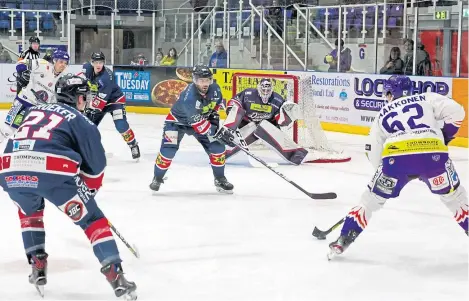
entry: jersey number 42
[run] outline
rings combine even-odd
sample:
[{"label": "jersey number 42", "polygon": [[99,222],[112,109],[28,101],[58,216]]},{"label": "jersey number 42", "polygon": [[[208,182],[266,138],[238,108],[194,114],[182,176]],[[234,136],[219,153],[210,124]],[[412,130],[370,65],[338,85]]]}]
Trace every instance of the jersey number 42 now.
[{"label": "jersey number 42", "polygon": [[419,103],[415,103],[404,106],[400,112],[393,111],[387,114],[382,120],[382,125],[385,130],[389,133],[394,133],[398,131],[405,131],[406,129],[429,128],[429,126],[423,123],[419,123],[419,119],[420,119],[424,116],[424,112],[422,107]]}]

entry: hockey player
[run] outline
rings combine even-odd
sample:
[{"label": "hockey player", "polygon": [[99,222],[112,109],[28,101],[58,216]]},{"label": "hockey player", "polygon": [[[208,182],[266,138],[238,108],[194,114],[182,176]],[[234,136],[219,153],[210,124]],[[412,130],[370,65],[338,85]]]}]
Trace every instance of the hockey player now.
[{"label": "hockey player", "polygon": [[[248,146],[260,139],[279,154],[283,159],[290,163],[297,165],[301,164],[306,158],[308,151],[295,143],[292,139],[285,135],[279,128],[281,126],[288,126],[300,117],[299,108],[295,103],[287,102],[277,93],[273,91],[272,83],[270,79],[265,78],[260,80],[257,88],[248,88],[241,92],[229,101],[227,107],[227,111],[228,115],[223,125],[227,129],[235,130],[240,129],[240,132]],[[237,146],[232,147],[227,147],[227,160],[239,152],[240,148]]]},{"label": "hockey player", "polygon": [[40,53],[40,40],[38,37],[32,36],[29,39],[29,44],[30,44],[29,48],[21,53],[18,60],[20,61],[26,59],[30,59],[32,60],[39,59]]},{"label": "hockey player", "polygon": [[93,98],[87,104],[86,115],[94,124],[99,125],[107,112],[111,114],[116,128],[130,148],[133,160],[140,158],[140,150],[133,131],[130,127],[126,117],[125,105],[126,101],[125,97],[119,86],[114,81],[112,71],[104,66],[105,60],[105,55],[101,52],[94,52],[91,57],[91,63],[84,63],[82,73],[89,81]]},{"label": "hockey player", "polygon": [[46,199],[63,211],[77,225],[81,227],[90,241],[95,255],[102,266],[101,271],[105,276],[118,297],[125,295],[136,298],[136,284],[125,279],[117,246],[105,216],[98,206],[94,198],[95,191],[100,188],[106,164],[106,159],[99,132],[96,126],[79,112],[85,107],[84,96],[89,90],[86,80],[78,76],[67,75],[60,78],[56,86],[56,104],[40,104],[27,109],[24,120],[15,134],[7,143],[5,150],[1,155],[0,184],[18,207],[24,246],[28,261],[32,268],[32,272],[29,278],[30,283],[36,286],[39,293],[43,296],[43,287],[47,282],[48,258],[45,246],[45,232],[43,218]]},{"label": "hockey player", "polygon": [[234,186],[228,182],[224,174],[225,160],[225,146],[215,138],[219,125],[219,119],[218,110],[221,104],[222,96],[219,85],[213,82],[213,76],[211,71],[207,66],[201,65],[197,65],[192,69],[193,83],[188,86],[180,95],[177,101],[172,107],[165,121],[161,146],[154,168],[154,177],[150,187],[153,191],[158,191],[163,181],[164,176],[179,148],[180,143],[185,134],[194,136],[199,142],[209,156],[213,174],[215,178],[214,183],[218,192],[225,193],[232,193]]},{"label": "hockey player", "polygon": [[5,120],[5,124],[0,129],[0,142],[10,135],[16,130],[23,119],[25,108],[32,106],[38,103],[49,103],[55,96],[54,87],[59,77],[63,74],[67,67],[69,62],[69,55],[66,51],[56,50],[53,55],[53,66],[43,59],[31,60],[25,60],[18,62],[16,67],[17,75],[17,84],[21,89],[15,98]]},{"label": "hockey player", "polygon": [[[382,208],[387,200],[399,196],[400,192],[409,181],[418,179],[426,184],[432,193],[439,195],[440,199],[450,211],[461,228],[468,234],[468,200],[466,191],[460,182],[458,175],[448,154],[448,144],[455,136],[464,118],[465,114],[463,107],[451,99],[436,93],[425,93],[411,96],[412,83],[409,77],[396,75],[385,82],[383,93],[388,102],[380,111],[370,131],[369,138],[370,142],[366,146],[366,153],[376,172],[361,198],[361,202],[348,213],[341,231],[340,237],[329,245],[330,249],[329,260],[335,255],[343,253],[365,228],[369,222],[373,213]],[[444,122],[443,128],[439,129],[439,122]]]}]

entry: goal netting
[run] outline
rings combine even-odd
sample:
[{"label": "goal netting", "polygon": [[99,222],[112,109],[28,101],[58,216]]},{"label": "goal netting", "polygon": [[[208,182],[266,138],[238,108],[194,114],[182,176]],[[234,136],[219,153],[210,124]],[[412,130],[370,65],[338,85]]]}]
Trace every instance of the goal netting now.
[{"label": "goal netting", "polygon": [[[263,78],[270,78],[275,92],[279,94],[287,101],[296,102],[303,113],[303,117],[289,126],[280,128],[292,140],[309,151],[306,163],[333,163],[349,161],[351,158],[342,151],[331,146],[322,128],[318,117],[316,114],[316,109],[312,91],[311,76],[302,76],[279,74],[234,73],[232,80],[232,88],[233,96],[248,88],[256,88],[259,81]],[[260,142],[253,146],[253,149],[266,149]]]}]

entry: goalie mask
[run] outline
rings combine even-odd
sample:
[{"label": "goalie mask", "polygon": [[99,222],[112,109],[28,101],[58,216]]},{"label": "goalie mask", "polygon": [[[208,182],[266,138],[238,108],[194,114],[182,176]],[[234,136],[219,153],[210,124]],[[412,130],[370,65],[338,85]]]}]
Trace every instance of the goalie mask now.
[{"label": "goalie mask", "polygon": [[259,95],[261,98],[263,103],[266,104],[271,96],[273,92],[272,83],[270,79],[269,79],[263,78],[265,79],[261,79],[260,83],[259,83],[257,88]]}]

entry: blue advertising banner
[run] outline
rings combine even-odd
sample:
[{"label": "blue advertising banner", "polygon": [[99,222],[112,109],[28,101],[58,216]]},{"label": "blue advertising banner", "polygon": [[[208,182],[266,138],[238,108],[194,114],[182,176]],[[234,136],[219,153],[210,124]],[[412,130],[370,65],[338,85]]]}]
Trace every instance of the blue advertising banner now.
[{"label": "blue advertising banner", "polygon": [[146,71],[120,70],[114,70],[114,75],[116,83],[119,85],[126,98],[126,102],[138,102],[146,105],[151,104],[151,85],[150,87],[151,72]]}]

